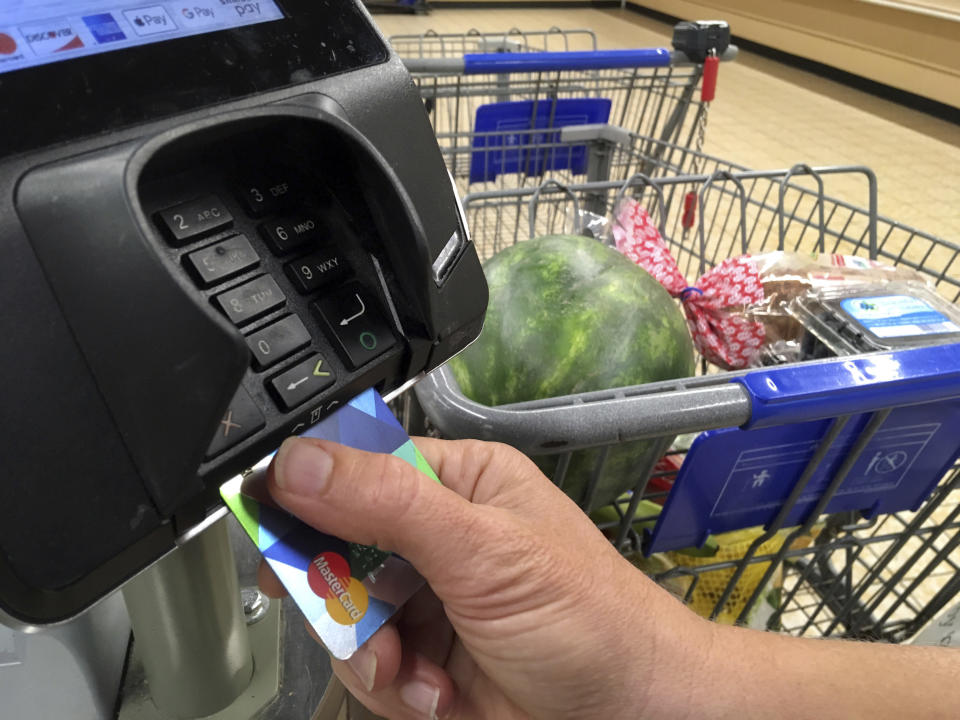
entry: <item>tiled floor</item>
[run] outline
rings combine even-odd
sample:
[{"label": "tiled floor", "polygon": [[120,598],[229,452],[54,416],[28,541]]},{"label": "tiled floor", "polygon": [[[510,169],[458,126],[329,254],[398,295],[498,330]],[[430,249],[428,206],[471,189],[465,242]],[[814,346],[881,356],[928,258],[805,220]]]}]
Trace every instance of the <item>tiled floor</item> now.
[{"label": "tiled floor", "polygon": [[[812,165],[862,164],[874,169],[880,180],[880,214],[960,245],[960,127],[747,52],[742,52],[737,62],[722,65],[717,97],[711,110],[705,152],[756,169],[783,168],[802,161]],[[555,8],[540,10],[435,10],[427,16],[375,15],[385,35],[423,32],[429,28],[440,32],[463,32],[470,28],[497,33],[513,27],[536,30],[552,27],[593,29],[601,48],[636,47],[669,45],[670,27],[627,11]],[[860,188],[828,188],[826,193],[848,197]],[[960,266],[950,270],[960,276]]]}]

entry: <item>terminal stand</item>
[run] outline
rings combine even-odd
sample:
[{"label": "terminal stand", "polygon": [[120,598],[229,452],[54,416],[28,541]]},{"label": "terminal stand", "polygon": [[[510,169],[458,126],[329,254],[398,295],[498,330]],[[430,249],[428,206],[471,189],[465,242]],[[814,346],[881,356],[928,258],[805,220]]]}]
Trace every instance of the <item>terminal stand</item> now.
[{"label": "terminal stand", "polygon": [[126,584],[123,590],[134,633],[134,646],[119,717],[123,720],[181,720],[212,717],[246,718],[254,716],[276,697],[279,678],[279,603],[273,603],[267,613],[248,628],[237,577],[235,557],[230,542],[227,519],[218,522]]}]

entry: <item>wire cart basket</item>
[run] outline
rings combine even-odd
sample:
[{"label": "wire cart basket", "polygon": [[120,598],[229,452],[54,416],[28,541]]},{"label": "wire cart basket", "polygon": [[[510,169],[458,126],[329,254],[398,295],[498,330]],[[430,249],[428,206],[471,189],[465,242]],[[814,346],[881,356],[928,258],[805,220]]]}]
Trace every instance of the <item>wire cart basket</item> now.
[{"label": "wire cart basket", "polygon": [[[547,31],[540,33],[455,36],[447,42],[446,36],[395,36],[391,41],[411,52],[403,59],[418,87],[431,121],[441,150],[460,191],[537,185],[545,176],[563,172],[584,181],[608,179],[610,175],[596,175],[582,147],[560,141],[565,127],[587,125],[618,127],[654,140],[646,149],[649,154],[673,146],[701,149],[710,102],[714,98],[718,62],[734,60],[738,48],[727,43],[699,58],[697,49],[680,44],[694,54],[663,48],[613,50],[535,51],[529,48],[548,44],[557,35],[568,46],[585,31]],[[459,52],[461,48],[486,50],[482,52]],[[447,43],[457,52],[448,55]],[[504,37],[510,45],[504,52]]]},{"label": "wire cart basket", "polygon": [[522,30],[515,27],[503,32],[482,32],[474,28],[462,33],[440,33],[430,30],[417,34],[396,34],[389,37],[388,41],[396,53],[402,58],[445,58],[458,57],[470,53],[484,53],[596,51],[598,47],[596,35],[592,30],[579,28],[563,29],[555,26],[545,30]]},{"label": "wire cart basket", "polygon": [[[557,456],[553,481],[562,487],[572,454],[589,449],[597,459],[583,496],[577,499],[622,552],[702,614],[715,619],[794,634],[903,642],[913,636],[960,592],[960,435],[960,344],[933,344],[904,350],[847,356],[734,372],[709,371],[693,378],[494,407],[482,406],[466,398],[445,365],[429,375],[414,388],[430,430],[447,438],[469,437],[506,442],[533,456]],[[918,270],[950,304],[960,300],[960,277],[953,271],[960,247],[878,215],[876,177],[864,167],[795,168],[775,171],[751,171],[699,153],[700,174],[569,184],[549,180],[533,187],[479,191],[464,198],[467,221],[481,257],[540,234],[579,232],[584,206],[609,217],[621,198],[629,194],[647,207],[687,278],[730,257],[779,249],[864,256]],[[593,500],[611,449],[637,439],[655,440],[653,452],[637,465],[633,492],[610,506],[595,508]],[[698,544],[708,548],[712,537],[719,542],[712,553],[690,552]],[[696,220],[690,223],[689,194],[696,198]],[[667,144],[661,151],[692,153],[690,149]],[[763,483],[772,473],[780,483]]]}]

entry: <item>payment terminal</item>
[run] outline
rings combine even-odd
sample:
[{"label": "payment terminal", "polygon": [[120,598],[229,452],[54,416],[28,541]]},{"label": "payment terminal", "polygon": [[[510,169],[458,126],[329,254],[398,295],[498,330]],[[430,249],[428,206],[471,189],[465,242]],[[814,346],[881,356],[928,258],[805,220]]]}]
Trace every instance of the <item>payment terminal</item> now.
[{"label": "payment terminal", "polygon": [[389,393],[448,359],[480,333],[487,290],[452,184],[415,87],[360,5],[352,0],[7,1],[0,3],[0,577],[0,619],[13,626],[49,624],[73,617],[176,546],[219,508],[218,486],[368,387]]}]

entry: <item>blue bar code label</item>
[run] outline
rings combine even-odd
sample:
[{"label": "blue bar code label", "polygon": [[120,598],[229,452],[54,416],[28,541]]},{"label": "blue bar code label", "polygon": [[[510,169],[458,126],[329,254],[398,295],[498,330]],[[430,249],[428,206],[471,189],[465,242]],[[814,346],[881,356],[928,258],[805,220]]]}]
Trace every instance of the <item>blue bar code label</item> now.
[{"label": "blue bar code label", "polygon": [[931,334],[939,334],[960,332],[960,327],[921,299],[905,295],[888,295],[886,296],[847,298],[840,303],[843,309],[867,330],[880,338],[895,338]]}]

